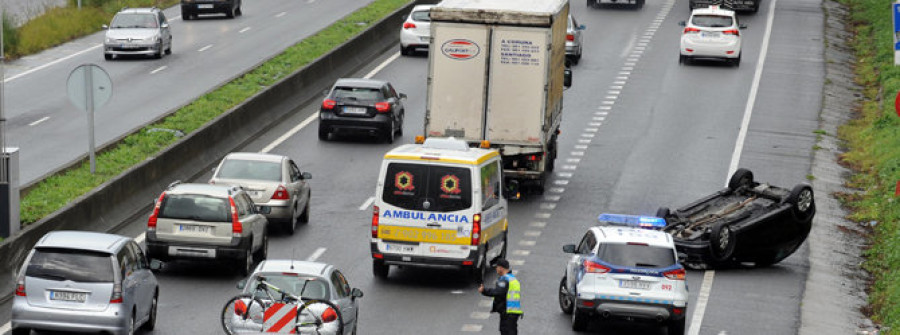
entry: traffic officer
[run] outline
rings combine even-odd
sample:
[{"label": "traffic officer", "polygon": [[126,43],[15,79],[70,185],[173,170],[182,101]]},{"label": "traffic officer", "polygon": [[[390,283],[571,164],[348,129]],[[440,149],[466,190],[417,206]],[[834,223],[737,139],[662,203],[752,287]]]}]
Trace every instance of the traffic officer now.
[{"label": "traffic officer", "polygon": [[482,295],[493,297],[492,311],[500,314],[499,330],[501,335],[517,335],[517,320],[523,315],[523,311],[521,307],[521,299],[520,295],[521,287],[519,282],[511,272],[509,262],[501,258],[496,260],[495,265],[495,269],[499,277],[494,288],[485,288],[483,284],[479,286],[479,291]]}]

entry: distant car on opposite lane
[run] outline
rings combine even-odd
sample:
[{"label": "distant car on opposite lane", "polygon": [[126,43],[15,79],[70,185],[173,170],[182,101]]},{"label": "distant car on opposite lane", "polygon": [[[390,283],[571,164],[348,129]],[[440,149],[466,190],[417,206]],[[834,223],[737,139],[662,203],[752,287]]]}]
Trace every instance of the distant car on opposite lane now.
[{"label": "distant car on opposite lane", "polygon": [[400,32],[401,50],[401,55],[410,55],[418,49],[428,49],[430,41],[430,9],[436,5],[416,5],[404,22]]},{"label": "distant car on opposite lane", "polygon": [[265,215],[269,222],[278,222],[282,224],[286,232],[292,235],[295,231],[297,221],[304,223],[309,222],[309,217],[311,190],[307,181],[313,177],[307,172],[301,172],[295,162],[287,156],[262,153],[229,153],[220,163],[214,171],[209,183],[219,185],[239,185],[243,187],[261,213]]},{"label": "distant car on opposite lane", "polygon": [[742,51],[741,34],[740,30],[747,27],[740,23],[734,11],[720,8],[719,6],[711,6],[707,8],[694,9],[688,21],[683,21],[679,24],[684,27],[680,45],[679,63],[683,64],[694,59],[722,59],[738,67],[741,60]]},{"label": "distant car on opposite lane", "polygon": [[106,30],[104,41],[104,58],[110,61],[113,57],[135,55],[152,56],[156,58],[162,58],[164,54],[172,54],[172,35],[166,17],[160,9],[154,8],[126,8],[117,13],[113,18],[109,26],[103,25]]},{"label": "distant car on opposite lane", "polygon": [[402,100],[406,100],[406,94],[398,93],[389,82],[380,80],[356,78],[342,78],[337,80],[333,87],[326,95],[319,112],[319,124],[318,135],[320,140],[328,140],[330,134],[338,131],[359,132],[374,135],[378,138],[392,144],[395,136],[402,136],[405,110]]}]

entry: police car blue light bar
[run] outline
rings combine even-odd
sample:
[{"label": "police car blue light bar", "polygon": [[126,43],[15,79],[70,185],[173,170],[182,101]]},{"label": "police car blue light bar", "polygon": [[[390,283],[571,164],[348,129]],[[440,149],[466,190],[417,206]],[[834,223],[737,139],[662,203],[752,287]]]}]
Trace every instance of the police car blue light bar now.
[{"label": "police car blue light bar", "polygon": [[664,218],[649,216],[630,215],[618,214],[610,214],[604,213],[599,215],[598,220],[601,223],[607,223],[613,225],[637,227],[641,228],[660,229],[666,227],[666,222]]}]

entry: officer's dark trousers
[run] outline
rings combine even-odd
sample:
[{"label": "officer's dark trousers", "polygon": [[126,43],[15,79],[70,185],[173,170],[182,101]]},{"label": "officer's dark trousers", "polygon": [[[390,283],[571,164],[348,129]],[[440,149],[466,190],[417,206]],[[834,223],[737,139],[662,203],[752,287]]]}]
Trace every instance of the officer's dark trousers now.
[{"label": "officer's dark trousers", "polygon": [[516,314],[511,314],[501,313],[500,315],[499,330],[501,335],[517,335],[517,323],[519,319],[520,315]]}]

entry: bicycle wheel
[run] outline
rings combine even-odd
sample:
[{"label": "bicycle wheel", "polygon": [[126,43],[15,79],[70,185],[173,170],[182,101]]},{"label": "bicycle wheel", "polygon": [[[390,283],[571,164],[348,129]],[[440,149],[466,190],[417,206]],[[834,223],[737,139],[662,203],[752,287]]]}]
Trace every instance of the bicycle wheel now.
[{"label": "bicycle wheel", "polygon": [[247,294],[236,296],[230,299],[224,306],[220,316],[223,329],[227,335],[231,335],[251,333],[260,333],[263,329],[263,325],[262,320],[264,308],[263,302],[259,299]]},{"label": "bicycle wheel", "polygon": [[343,335],[344,321],[339,307],[330,301],[313,299],[304,301],[298,308],[297,312],[297,334],[334,335]]}]

